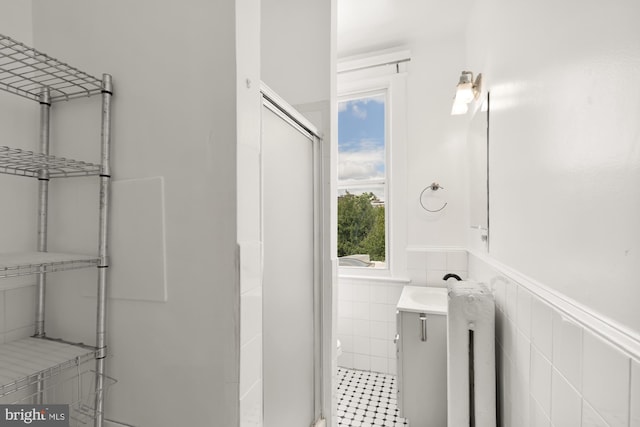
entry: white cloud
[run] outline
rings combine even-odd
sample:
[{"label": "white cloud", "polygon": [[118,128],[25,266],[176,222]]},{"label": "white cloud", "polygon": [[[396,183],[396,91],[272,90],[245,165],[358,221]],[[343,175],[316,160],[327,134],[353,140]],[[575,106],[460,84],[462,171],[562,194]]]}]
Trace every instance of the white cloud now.
[{"label": "white cloud", "polygon": [[375,151],[380,150],[384,151],[384,141],[378,139],[370,138],[364,138],[357,141],[349,141],[343,142],[342,140],[339,144],[339,149],[340,155],[351,152],[358,152]]},{"label": "white cloud", "polygon": [[359,150],[340,152],[338,156],[338,175],[340,180],[365,179],[369,179],[384,178],[384,173],[385,153],[383,147],[368,147],[364,146]]},{"label": "white cloud", "polygon": [[367,111],[366,109],[362,109],[357,105],[359,104],[353,104],[351,107],[351,111],[354,116],[362,120],[366,119],[367,117]]},{"label": "white cloud", "polygon": [[363,120],[367,118],[367,110],[362,107],[370,102],[380,103],[380,104],[385,102],[385,94],[380,94],[372,96],[346,101],[338,102],[338,112],[344,112],[348,110],[356,117]]}]

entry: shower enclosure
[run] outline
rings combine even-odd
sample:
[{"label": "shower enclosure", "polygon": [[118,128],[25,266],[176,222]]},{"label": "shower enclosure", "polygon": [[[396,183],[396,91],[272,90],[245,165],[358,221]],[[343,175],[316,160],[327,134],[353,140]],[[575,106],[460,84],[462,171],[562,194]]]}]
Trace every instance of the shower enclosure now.
[{"label": "shower enclosure", "polygon": [[321,251],[320,215],[321,211],[321,154],[319,133],[307,120],[268,88],[263,86],[261,153],[262,183],[263,301],[263,365],[264,427],[295,427],[312,425],[321,415],[321,291],[320,255]]}]

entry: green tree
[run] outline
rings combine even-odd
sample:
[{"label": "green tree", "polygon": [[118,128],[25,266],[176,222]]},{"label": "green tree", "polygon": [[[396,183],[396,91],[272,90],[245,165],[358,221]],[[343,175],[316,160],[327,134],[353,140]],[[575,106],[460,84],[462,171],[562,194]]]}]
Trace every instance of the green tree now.
[{"label": "green tree", "polygon": [[375,217],[374,225],[366,237],[361,243],[362,253],[368,253],[373,261],[385,261],[386,252],[385,247],[385,211],[384,204],[380,206],[374,207]]},{"label": "green tree", "polygon": [[338,198],[338,256],[344,256],[358,254],[369,254],[372,260],[385,261],[385,219],[384,206],[373,206],[372,202],[380,202],[373,193],[364,193],[360,195],[355,195],[348,192]]}]

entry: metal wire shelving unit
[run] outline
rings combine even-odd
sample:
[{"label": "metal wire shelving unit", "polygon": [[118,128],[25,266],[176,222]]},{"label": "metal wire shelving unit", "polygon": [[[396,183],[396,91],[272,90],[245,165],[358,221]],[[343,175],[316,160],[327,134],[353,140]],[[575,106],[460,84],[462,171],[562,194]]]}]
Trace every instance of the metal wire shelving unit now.
[{"label": "metal wire shelving unit", "polygon": [[42,171],[47,171],[49,178],[71,177],[82,176],[94,176],[100,174],[100,165],[42,154],[5,146],[0,146],[0,173],[10,174],[37,178]]},{"label": "metal wire shelving unit", "polygon": [[31,338],[27,338],[10,342],[0,347],[0,356],[2,360],[2,367],[0,371],[0,398],[4,397],[23,390],[35,385],[39,382],[55,376],[70,368],[76,367],[94,358],[96,349],[75,345],[71,345],[54,340]]},{"label": "metal wire shelving unit", "polygon": [[43,88],[49,89],[51,102],[91,96],[103,92],[102,79],[90,75],[6,36],[0,34],[0,88],[7,91],[35,101],[40,101],[40,96]]},{"label": "metal wire shelving unit", "polygon": [[74,254],[43,252],[26,252],[24,253],[18,253],[0,254],[0,278],[6,278],[36,274],[79,269],[98,266],[99,258],[95,256]]},{"label": "metal wire shelving unit", "polygon": [[[14,341],[0,345],[0,402],[48,403],[51,396],[63,396],[73,409],[82,412],[82,425],[93,419],[94,427],[102,427],[104,422],[104,399],[107,387],[114,381],[105,375],[106,343],[106,294],[108,263],[107,247],[109,200],[111,176],[110,167],[112,79],[108,73],[99,78],[93,76],[8,37],[0,34],[0,90],[38,102],[40,115],[40,136],[39,153],[0,145],[0,174],[8,174],[38,179],[38,239],[36,252],[0,254],[0,279],[26,275],[37,275],[37,305],[34,335],[30,338]],[[83,255],[47,252],[49,179],[97,175],[99,182],[100,201],[99,222],[99,238],[97,255]],[[98,277],[96,337],[95,347],[47,338],[45,330],[45,295],[47,274],[54,272],[97,266]],[[101,162],[97,164],[50,155],[50,111],[53,103],[101,94],[102,127],[99,147]],[[91,377],[91,390],[87,393],[87,386],[80,387],[68,397],[64,392],[69,384],[84,383],[87,376]],[[93,361],[96,370],[80,370],[80,366]]]}]

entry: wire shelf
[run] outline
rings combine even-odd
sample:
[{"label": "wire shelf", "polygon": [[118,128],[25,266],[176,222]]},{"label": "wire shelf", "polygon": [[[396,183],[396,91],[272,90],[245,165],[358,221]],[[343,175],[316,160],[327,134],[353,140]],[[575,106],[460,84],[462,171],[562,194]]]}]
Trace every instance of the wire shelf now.
[{"label": "wire shelf", "polygon": [[[70,427],[77,427],[85,425],[96,419],[99,414],[95,408],[96,397],[100,392],[105,398],[110,387],[118,382],[109,376],[98,374],[90,368],[93,358],[89,358],[67,368],[58,370],[52,375],[47,376],[39,375],[33,383],[19,390],[0,397],[0,404],[37,405],[69,405],[68,421]],[[102,380],[100,389],[96,389],[96,381],[99,376]]]},{"label": "wire shelf", "polygon": [[85,366],[80,365],[76,368],[68,369],[55,376],[38,380],[39,388],[35,384],[16,394],[0,397],[0,404],[16,404],[20,405],[39,404],[48,405],[65,404],[69,406],[69,426],[72,427],[85,425],[94,420],[98,414],[95,409],[95,401],[97,393],[95,385],[97,376],[102,377],[102,392],[105,397],[111,386],[118,382],[109,376],[96,374],[94,370],[87,370]]},{"label": "wire shelf", "polygon": [[95,349],[54,340],[31,337],[10,342],[6,344],[0,345],[0,399],[8,395],[25,390],[42,381],[56,376],[71,368],[77,367],[95,357]]},{"label": "wire shelf", "polygon": [[74,254],[43,252],[28,252],[26,253],[16,253],[0,254],[0,278],[7,278],[42,273],[49,273],[59,271],[79,269],[98,266],[99,257]]},{"label": "wire shelf", "polygon": [[49,178],[71,177],[84,176],[94,176],[100,174],[101,165],[43,154],[4,146],[0,146],[0,173],[31,177],[38,177],[41,171],[47,171]]},{"label": "wire shelf", "polygon": [[38,101],[44,88],[50,89],[50,102],[86,97],[101,93],[102,89],[102,80],[97,78],[8,37],[0,34],[0,89],[19,95],[32,100]]},{"label": "wire shelf", "polygon": [[100,414],[96,412],[95,405],[96,397],[98,393],[95,386],[97,377],[101,377],[103,386],[101,390],[105,398],[110,388],[118,381],[113,378],[105,375],[100,375],[92,370],[90,371],[82,372],[76,379],[78,389],[77,398],[72,400],[70,406],[70,417],[77,425],[86,424],[93,420]]}]

